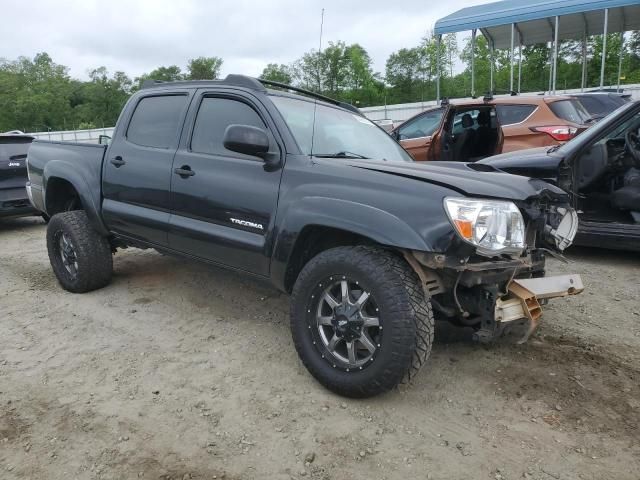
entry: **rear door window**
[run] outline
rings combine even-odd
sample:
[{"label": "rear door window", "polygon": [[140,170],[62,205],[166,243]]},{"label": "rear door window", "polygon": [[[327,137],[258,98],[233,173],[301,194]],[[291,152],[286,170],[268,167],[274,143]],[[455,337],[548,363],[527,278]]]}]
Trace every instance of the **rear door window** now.
[{"label": "rear door window", "polygon": [[137,105],[128,127],[127,136],[128,141],[143,146],[167,149],[176,143],[181,124],[182,115],[186,107],[188,99],[188,95],[165,95],[163,96],[154,96],[142,98]]},{"label": "rear door window", "polygon": [[437,109],[425,113],[420,117],[400,127],[398,131],[400,140],[418,138],[429,136],[433,134],[440,124],[444,110],[442,109]]},{"label": "rear door window", "polygon": [[589,121],[590,115],[580,103],[578,100],[574,99],[568,100],[561,100],[549,103],[549,107],[557,117],[566,121],[581,125]]},{"label": "rear door window", "polygon": [[538,108],[534,105],[496,105],[498,119],[501,126],[511,125],[523,122],[527,118]]}]

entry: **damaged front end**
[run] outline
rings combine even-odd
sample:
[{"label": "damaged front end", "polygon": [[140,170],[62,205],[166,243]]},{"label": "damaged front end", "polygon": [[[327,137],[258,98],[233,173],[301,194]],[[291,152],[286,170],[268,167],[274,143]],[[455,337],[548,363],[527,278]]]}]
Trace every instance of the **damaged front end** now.
[{"label": "damaged front end", "polygon": [[509,201],[460,198],[447,198],[444,202],[449,219],[460,240],[444,253],[405,251],[406,258],[418,275],[438,317],[475,329],[474,338],[481,342],[488,342],[503,334],[511,325],[527,323],[528,327],[520,342],[526,341],[538,325],[542,312],[542,305],[552,298],[578,294],[585,289],[578,274],[545,277],[545,263],[547,254],[558,256],[571,244],[578,228],[578,219],[575,211],[568,203],[566,196],[546,192],[531,199],[513,202]]}]

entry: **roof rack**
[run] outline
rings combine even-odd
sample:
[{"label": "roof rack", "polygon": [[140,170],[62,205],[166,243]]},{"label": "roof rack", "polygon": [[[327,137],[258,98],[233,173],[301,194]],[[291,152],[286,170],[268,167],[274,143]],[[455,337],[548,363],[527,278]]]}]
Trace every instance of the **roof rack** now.
[{"label": "roof rack", "polygon": [[348,103],[339,101],[323,95],[301,88],[292,86],[284,83],[256,78],[237,74],[229,74],[222,80],[188,81],[178,81],[168,82],[150,79],[143,82],[141,88],[144,89],[161,85],[194,84],[215,82],[220,84],[237,86],[265,92],[267,91],[265,85],[279,88],[303,94],[341,107],[356,113],[361,114],[360,110],[356,107]]},{"label": "roof rack", "polygon": [[220,84],[224,84],[243,87],[261,91],[266,91],[266,89],[257,79],[242,75],[230,74],[222,80],[213,79],[209,80],[183,80],[169,81],[150,79],[144,81],[141,86],[142,89],[163,85],[169,86],[178,85],[194,85],[215,83]]},{"label": "roof rack", "polygon": [[266,85],[284,89],[303,94],[341,107],[347,109],[356,113],[361,114],[360,110],[356,107],[348,103],[339,101],[315,92],[310,91],[302,88],[296,87],[283,83],[269,80],[261,79],[253,79],[264,85]]}]

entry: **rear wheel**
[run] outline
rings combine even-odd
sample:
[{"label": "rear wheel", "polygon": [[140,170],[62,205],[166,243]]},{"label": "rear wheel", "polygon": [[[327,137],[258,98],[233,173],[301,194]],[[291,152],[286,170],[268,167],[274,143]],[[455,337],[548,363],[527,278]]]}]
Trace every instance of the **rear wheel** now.
[{"label": "rear wheel", "polygon": [[304,267],[295,284],[291,302],[291,327],[295,345],[302,362],[317,380],[332,391],[348,397],[369,397],[389,390],[416,373],[428,357],[433,339],[433,313],[418,278],[404,260],[391,252],[376,248],[359,246],[355,247],[340,247],[325,251],[314,258]]},{"label": "rear wheel", "polygon": [[74,293],[82,293],[97,289],[107,285],[111,279],[113,266],[111,248],[107,239],[97,233],[90,223],[84,211],[77,210],[56,214],[50,219],[47,229],[47,245],[50,262],[57,279],[63,288]]}]

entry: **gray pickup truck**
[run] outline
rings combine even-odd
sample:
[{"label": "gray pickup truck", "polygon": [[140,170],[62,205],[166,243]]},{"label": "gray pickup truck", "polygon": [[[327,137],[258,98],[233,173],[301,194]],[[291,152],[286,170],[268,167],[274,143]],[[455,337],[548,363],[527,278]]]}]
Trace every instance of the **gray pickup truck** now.
[{"label": "gray pickup truck", "polygon": [[560,251],[569,246],[578,224],[565,192],[542,181],[501,173],[490,167],[461,164],[418,165],[389,135],[350,106],[293,87],[232,75],[221,81],[161,83],[141,89],[125,105],[109,146],[35,141],[28,154],[29,190],[35,208],[49,215],[47,242],[51,265],[62,287],[75,293],[107,286],[112,275],[112,253],[127,246],[152,249],[233,269],[273,283],[274,287],[291,295],[291,328],[295,346],[305,366],[323,385],[344,396],[365,397],[384,392],[415,374],[430,354],[436,318],[474,327],[477,340],[489,341],[517,322],[527,322],[531,333],[541,314],[540,300],[581,292],[582,284],[578,275],[544,277],[545,249]]}]

